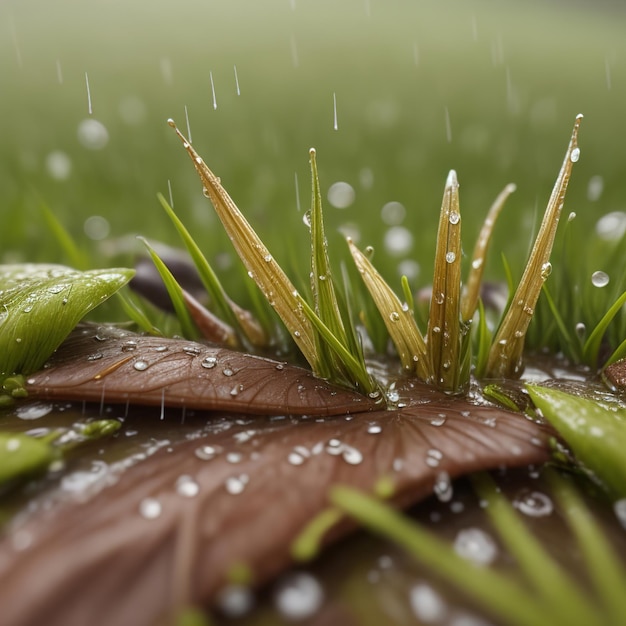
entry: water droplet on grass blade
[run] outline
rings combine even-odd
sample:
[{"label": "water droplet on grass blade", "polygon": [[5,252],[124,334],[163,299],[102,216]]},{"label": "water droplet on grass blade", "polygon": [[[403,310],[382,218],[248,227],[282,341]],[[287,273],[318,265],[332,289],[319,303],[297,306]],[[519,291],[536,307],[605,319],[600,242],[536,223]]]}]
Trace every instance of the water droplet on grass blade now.
[{"label": "water droplet on grass blade", "polygon": [[549,261],[545,263],[544,263],[541,268],[541,276],[543,280],[546,280],[551,273],[552,271],[552,265]]},{"label": "water droplet on grass blade", "polygon": [[580,156],[580,149],[576,147],[571,151],[570,158],[571,162],[575,163],[579,160]]},{"label": "water droplet on grass blade", "polygon": [[451,252],[447,252],[445,258],[447,263],[452,263],[456,260],[456,256],[455,252],[449,251]]}]

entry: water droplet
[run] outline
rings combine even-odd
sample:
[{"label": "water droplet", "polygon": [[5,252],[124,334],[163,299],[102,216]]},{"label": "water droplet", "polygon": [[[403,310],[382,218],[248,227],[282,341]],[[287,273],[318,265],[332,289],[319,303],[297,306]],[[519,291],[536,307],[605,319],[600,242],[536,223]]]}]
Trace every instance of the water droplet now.
[{"label": "water droplet", "polygon": [[232,476],[227,478],[225,482],[225,488],[228,493],[232,495],[236,495],[241,494],[244,490],[246,486],[249,481],[249,477],[245,474],[238,476]]},{"label": "water droplet", "polygon": [[406,254],[412,249],[414,242],[413,234],[406,228],[402,226],[393,226],[386,231],[384,238],[384,247],[389,254],[396,256],[401,256]]},{"label": "water droplet", "polygon": [[229,377],[233,376],[234,372],[230,367],[227,367],[222,370],[222,374],[227,377]]},{"label": "water droplet", "polygon": [[183,352],[191,356],[196,356],[200,355],[201,351],[201,348],[197,346],[191,345],[189,345],[182,348]]},{"label": "water droplet", "polygon": [[355,448],[351,447],[346,444],[343,444],[342,459],[347,463],[351,465],[357,465],[363,462],[363,456],[361,452]]},{"label": "water droplet", "polygon": [[570,158],[571,162],[575,163],[579,160],[580,156],[580,149],[577,147],[571,151]]},{"label": "water droplet", "polygon": [[202,191],[203,195],[207,198],[211,198],[209,190],[204,186],[203,185]]},{"label": "water droplet", "polygon": [[626,233],[626,211],[615,211],[607,214],[600,218],[596,224],[595,229],[598,237],[606,241],[619,241]]},{"label": "water droplet", "polygon": [[483,259],[481,258],[477,258],[472,261],[472,266],[474,269],[478,269],[482,266],[483,262]]},{"label": "water droplet", "polygon": [[435,302],[440,305],[444,303],[445,299],[445,294],[442,292],[440,292],[435,295]]},{"label": "water droplet", "polygon": [[446,604],[441,597],[432,587],[425,583],[417,583],[409,591],[409,603],[414,614],[421,624],[443,623],[447,612]]},{"label": "water droplet", "polygon": [[216,602],[221,612],[228,618],[240,618],[247,614],[252,608],[254,604],[254,594],[250,588],[240,585],[229,585],[221,590],[217,596]]},{"label": "water droplet", "polygon": [[92,118],[88,118],[79,123],[78,130],[78,139],[82,146],[91,150],[99,150],[104,148],[107,144],[109,140],[109,134],[107,128],[100,122]]},{"label": "water droplet", "polygon": [[182,496],[191,498],[196,496],[199,492],[199,485],[191,476],[187,475],[183,475],[178,478],[176,485],[176,490],[178,494]]},{"label": "water droplet", "polygon": [[198,164],[202,164],[202,158],[200,156],[196,156],[198,157],[195,157],[195,162]]},{"label": "water droplet", "polygon": [[444,471],[437,474],[433,487],[433,491],[440,502],[448,502],[452,499],[453,493],[453,488],[451,479],[448,473]]},{"label": "water droplet", "polygon": [[551,514],[554,508],[551,498],[542,492],[524,490],[513,500],[513,505],[522,513],[531,517],[543,517]]},{"label": "water droplet", "polygon": [[200,447],[195,450],[195,455],[199,458],[203,460],[210,460],[214,458],[220,451],[220,449],[210,445],[206,445]]},{"label": "water droplet", "polygon": [[242,454],[237,452],[231,452],[227,453],[226,458],[227,462],[234,464],[241,462],[243,458]]},{"label": "water droplet", "polygon": [[129,340],[122,345],[121,350],[123,352],[128,352],[135,351],[137,348],[137,342],[132,340]]},{"label": "water droplet", "polygon": [[456,256],[455,252],[451,251],[449,252],[447,252],[445,256],[445,259],[447,263],[452,263],[456,260]]},{"label": "water droplet", "polygon": [[242,384],[238,384],[233,387],[230,392],[230,395],[234,397],[238,395],[243,389],[243,385]]},{"label": "water droplet", "polygon": [[454,225],[458,224],[460,220],[460,215],[458,212],[454,211],[450,213],[449,218],[449,222]]},{"label": "water droplet", "polygon": [[149,520],[157,519],[161,515],[162,511],[162,505],[157,499],[153,498],[144,498],[140,503],[139,507],[139,511],[142,517]]},{"label": "water droplet", "polygon": [[427,452],[425,461],[428,466],[432,468],[437,467],[442,459],[443,455],[441,451],[433,448],[428,450]]},{"label": "water droplet", "polygon": [[334,207],[340,209],[346,209],[355,201],[355,189],[347,182],[340,181],[332,184],[329,189],[327,195],[329,203]]},{"label": "water droplet", "polygon": [[575,329],[577,336],[581,339],[585,337],[586,333],[586,325],[582,322],[580,322],[576,324]]},{"label": "water droplet", "polygon": [[138,371],[142,371],[146,370],[149,366],[147,362],[142,360],[138,360],[133,364],[133,368]]},{"label": "water droplet", "polygon": [[309,228],[311,228],[311,213],[308,209],[303,215],[302,222]]},{"label": "water droplet", "polygon": [[90,361],[95,361],[103,358],[103,354],[98,352],[99,353],[94,353],[87,356],[87,360]]},{"label": "water droplet", "polygon": [[21,420],[31,420],[38,419],[50,413],[53,409],[53,405],[39,402],[35,402],[27,405],[20,405],[15,408],[15,413]]},{"label": "water droplet", "polygon": [[370,434],[378,434],[382,432],[382,427],[378,424],[372,424],[368,426],[367,431]]},{"label": "water droplet", "polygon": [[429,421],[432,426],[437,426],[435,427],[442,426],[446,421],[446,415],[442,413],[440,413],[435,417],[430,419]]},{"label": "water droplet", "polygon": [[549,262],[547,262],[542,265],[541,270],[541,276],[543,280],[546,280],[551,273],[552,269],[552,264]]},{"label": "water droplet", "polygon": [[592,275],[591,280],[592,284],[596,287],[600,288],[604,287],[609,284],[610,278],[605,272],[601,271],[595,271]]},{"label": "water droplet", "polygon": [[454,550],[458,555],[475,563],[481,565],[486,565],[493,562],[497,556],[498,552],[497,546],[491,536],[479,528],[468,528],[460,531],[457,535],[454,542]]},{"label": "water droplet", "polygon": [[207,369],[211,369],[215,367],[218,361],[217,357],[211,356],[207,356],[201,361],[201,365],[202,367]]},{"label": "water droplet", "polygon": [[397,311],[392,311],[389,316],[389,318],[392,322],[396,322],[399,321],[400,317],[400,316]]},{"label": "water droplet", "polygon": [[280,614],[288,620],[304,620],[314,615],[322,605],[324,598],[324,592],[319,582],[310,573],[296,572],[288,575],[278,584],[275,594],[275,601],[276,607]]},{"label": "water droplet", "polygon": [[272,261],[272,255],[268,253],[264,257],[264,261],[269,263],[270,262]]},{"label": "water droplet", "polygon": [[278,363],[275,367],[275,369],[280,371],[284,369],[284,364],[280,363]]}]

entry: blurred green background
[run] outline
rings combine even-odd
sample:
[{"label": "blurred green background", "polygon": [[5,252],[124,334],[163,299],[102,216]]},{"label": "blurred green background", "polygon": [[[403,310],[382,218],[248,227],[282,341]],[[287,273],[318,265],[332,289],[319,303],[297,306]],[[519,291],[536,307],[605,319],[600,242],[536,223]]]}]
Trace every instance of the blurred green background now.
[{"label": "blurred green background", "polygon": [[[177,245],[178,239],[156,199],[157,191],[172,197],[177,212],[236,293],[241,271],[186,155],[165,120],[172,116],[187,133],[186,108],[194,144],[281,263],[306,269],[304,212],[310,203],[309,147],[316,146],[323,193],[340,180],[354,189],[354,201],[343,209],[326,202],[327,226],[332,245],[340,226],[377,250],[375,261],[396,287],[398,271],[406,271],[416,288],[429,283],[437,218],[447,171],[453,167],[460,177],[465,249],[469,254],[481,220],[492,200],[507,182],[518,184],[499,229],[489,267],[494,276],[502,276],[499,250],[504,249],[518,273],[561,163],[576,113],[584,113],[580,161],[576,167],[564,213],[577,212],[576,231],[583,242],[600,216],[626,207],[626,144],[622,124],[626,101],[626,5],[622,2],[372,0],[164,1],[158,0],[5,0],[0,6],[0,164],[0,262],[66,260],[41,217],[40,204],[46,202],[83,248],[91,250],[94,265],[130,262],[128,252],[140,249],[135,234]],[[346,253],[340,242],[330,251],[337,258]]]}]

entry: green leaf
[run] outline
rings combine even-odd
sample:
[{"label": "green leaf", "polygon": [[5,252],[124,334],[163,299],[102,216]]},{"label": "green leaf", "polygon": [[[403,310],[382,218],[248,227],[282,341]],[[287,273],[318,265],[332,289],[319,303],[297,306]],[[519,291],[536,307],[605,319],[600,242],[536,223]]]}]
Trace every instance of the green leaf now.
[{"label": "green leaf", "polygon": [[0,486],[8,481],[43,470],[54,460],[58,457],[57,451],[47,442],[17,433],[0,433]]},{"label": "green leaf", "polygon": [[626,448],[626,409],[615,406],[607,406],[596,401],[549,388],[528,384],[526,386],[535,405],[541,410],[545,418],[552,424],[567,443],[583,466],[614,495],[620,497],[626,497],[626,457],[623,452]]},{"label": "green leaf", "polygon": [[6,375],[17,372],[28,373],[39,369],[46,360],[84,316],[127,283],[134,274],[133,270],[120,268],[82,272],[60,265],[25,264],[0,266],[0,374]]}]

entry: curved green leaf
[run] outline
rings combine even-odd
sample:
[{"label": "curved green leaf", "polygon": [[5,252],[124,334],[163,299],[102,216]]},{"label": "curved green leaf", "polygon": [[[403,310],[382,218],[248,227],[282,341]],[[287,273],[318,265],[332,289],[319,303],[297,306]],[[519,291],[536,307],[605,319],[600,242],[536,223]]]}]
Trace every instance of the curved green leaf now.
[{"label": "curved green leaf", "polygon": [[37,370],[60,344],[81,319],[86,314],[109,297],[130,280],[135,271],[128,269],[118,269],[94,270],[82,272],[60,265],[23,264],[0,266],[0,376],[17,372],[27,373]]}]

